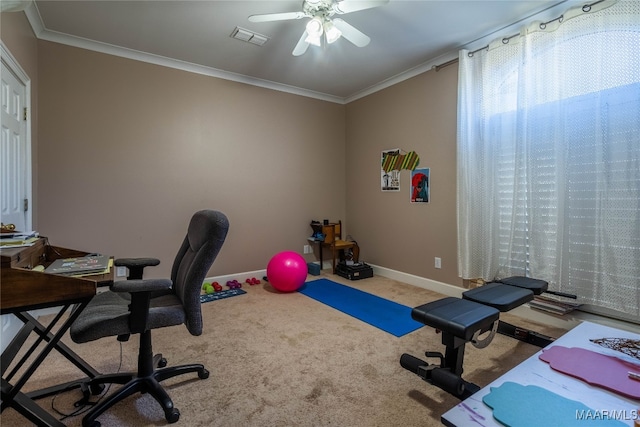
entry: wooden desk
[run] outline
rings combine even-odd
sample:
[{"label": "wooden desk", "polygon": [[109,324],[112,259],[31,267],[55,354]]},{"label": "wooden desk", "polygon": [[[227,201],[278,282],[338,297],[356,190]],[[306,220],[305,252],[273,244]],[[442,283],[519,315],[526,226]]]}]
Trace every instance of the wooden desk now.
[{"label": "wooden desk", "polygon": [[70,277],[43,273],[31,270],[38,265],[49,266],[55,259],[86,256],[87,252],[52,246],[45,244],[46,238],[41,238],[33,246],[22,248],[0,249],[1,274],[0,289],[1,293],[0,306],[0,314],[4,314],[60,305],[66,303],[77,303],[96,294],[96,286],[105,286],[113,282],[113,271],[107,274],[81,277]]},{"label": "wooden desk", "polygon": [[[536,385],[568,399],[583,403],[598,413],[618,414],[622,424],[632,426],[640,408],[639,402],[599,387],[590,385],[581,380],[554,370],[546,363],[539,359],[542,350],[523,362],[442,415],[441,420],[443,424],[450,427],[475,425],[488,426],[504,426],[494,418],[492,409],[483,402],[482,398],[490,393],[492,387],[496,388],[508,381],[524,385]],[[588,348],[599,353],[610,355],[624,360],[631,359],[623,354],[591,343],[589,339],[610,338],[619,338],[640,339],[640,334],[625,331],[589,322],[583,322],[547,347],[558,346]],[[589,420],[584,420],[584,426],[589,425]]]},{"label": "wooden desk", "polygon": [[[100,374],[60,340],[81,312],[96,293],[96,286],[108,285],[113,282],[113,268],[108,274],[79,277],[71,277],[49,274],[32,270],[37,264],[46,267],[56,259],[83,256],[88,253],[71,249],[51,246],[46,243],[46,239],[41,238],[31,247],[22,248],[0,249],[0,314],[14,314],[24,325],[1,355],[0,368],[2,375],[1,395],[2,401],[0,412],[11,406],[29,420],[39,426],[65,426],[33,401],[73,387],[80,387],[83,382]],[[53,349],[60,353],[83,372],[87,377],[56,386],[28,393],[20,392],[23,386]],[[30,310],[49,307],[59,307],[58,311],[49,325],[45,326],[27,312]],[[36,341],[12,367],[11,371],[7,372],[25,342],[32,332],[37,335]],[[15,382],[10,382],[25,365],[28,360],[42,342],[46,342],[45,346]],[[54,334],[54,326],[59,322],[63,323]],[[70,316],[64,321],[64,315],[68,310]]]}]

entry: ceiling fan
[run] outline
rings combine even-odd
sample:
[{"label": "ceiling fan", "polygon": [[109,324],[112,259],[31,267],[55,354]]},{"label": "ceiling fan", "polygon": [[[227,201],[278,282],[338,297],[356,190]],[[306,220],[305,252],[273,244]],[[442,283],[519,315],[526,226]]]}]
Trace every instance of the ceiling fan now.
[{"label": "ceiling fan", "polygon": [[370,38],[360,31],[340,18],[331,19],[336,14],[344,14],[377,7],[386,4],[390,0],[304,0],[302,4],[302,11],[253,15],[249,16],[248,20],[252,22],[264,22],[310,18],[302,35],[292,52],[293,56],[299,56],[305,53],[310,44],[321,46],[323,37],[329,45],[342,37],[358,47],[363,47],[369,44]]}]

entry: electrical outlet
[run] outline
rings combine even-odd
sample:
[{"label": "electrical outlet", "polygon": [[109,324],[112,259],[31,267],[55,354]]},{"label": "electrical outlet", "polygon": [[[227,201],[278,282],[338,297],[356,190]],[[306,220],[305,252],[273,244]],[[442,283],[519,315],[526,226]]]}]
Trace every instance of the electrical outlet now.
[{"label": "electrical outlet", "polygon": [[439,257],[435,257],[435,267],[436,269],[440,269],[441,267],[441,258]]},{"label": "electrical outlet", "polygon": [[309,245],[304,245],[303,249],[303,253],[306,254],[312,253],[312,247]]},{"label": "electrical outlet", "polygon": [[122,266],[120,266],[116,268],[116,276],[118,277],[122,277],[127,276],[127,268]]}]

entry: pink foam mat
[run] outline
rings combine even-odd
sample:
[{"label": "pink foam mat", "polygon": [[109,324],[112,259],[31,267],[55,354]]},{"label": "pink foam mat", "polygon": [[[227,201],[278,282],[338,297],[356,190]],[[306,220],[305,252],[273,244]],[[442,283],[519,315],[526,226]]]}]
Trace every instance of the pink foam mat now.
[{"label": "pink foam mat", "polygon": [[629,372],[640,373],[640,365],[621,360],[615,357],[602,354],[586,349],[574,347],[569,348],[555,345],[543,350],[539,358],[543,361],[549,363],[552,369],[577,378],[591,385],[603,388],[632,399],[640,400],[640,381],[630,378]]}]

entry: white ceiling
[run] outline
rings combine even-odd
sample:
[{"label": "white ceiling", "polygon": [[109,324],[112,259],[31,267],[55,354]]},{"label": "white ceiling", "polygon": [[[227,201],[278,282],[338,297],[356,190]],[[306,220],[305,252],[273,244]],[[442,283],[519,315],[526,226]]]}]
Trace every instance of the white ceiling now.
[{"label": "white ceiling", "polygon": [[[532,21],[553,19],[571,6],[563,0],[439,1],[393,0],[381,7],[345,14],[340,17],[370,37],[370,44],[362,48],[356,47],[343,38],[325,47],[310,46],[304,55],[297,57],[290,54],[304,30],[307,19],[259,23],[248,22],[248,15],[300,11],[303,0],[271,1],[133,1],[47,1],[38,1],[25,12],[39,38],[258,85],[341,103],[345,103],[422,72],[456,57],[458,50],[464,47],[471,50],[483,47],[491,40],[517,33],[524,24]],[[229,36],[236,26],[254,31],[270,38],[264,47],[234,39]]]}]

